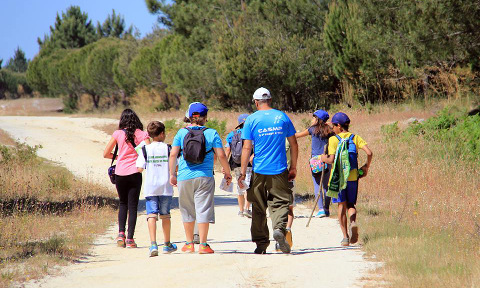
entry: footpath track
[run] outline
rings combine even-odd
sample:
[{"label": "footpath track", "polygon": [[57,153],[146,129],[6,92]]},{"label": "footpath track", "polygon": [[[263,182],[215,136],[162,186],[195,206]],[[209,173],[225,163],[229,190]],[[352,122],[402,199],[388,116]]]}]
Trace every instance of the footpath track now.
[{"label": "footpath track", "polygon": [[[363,285],[370,269],[377,267],[376,263],[366,261],[360,247],[339,247],[341,237],[337,221],[331,218],[313,219],[309,228],[305,227],[310,212],[300,203],[295,209],[296,218],[292,227],[294,244],[291,255],[284,255],[274,251],[273,240],[265,256],[253,254],[255,244],[250,241],[250,219],[237,216],[236,196],[217,189],[215,195],[215,204],[216,224],[210,226],[209,242],[215,251],[214,255],[185,254],[178,252],[168,255],[161,254],[157,257],[148,258],[149,241],[143,196],[140,203],[135,238],[140,248],[134,249],[119,249],[114,242],[117,227],[114,222],[106,233],[97,237],[92,246],[91,253],[74,264],[61,268],[56,275],[51,275],[41,280],[25,283],[25,287],[140,287],[257,287],[359,287]],[[118,122],[114,120],[90,118],[0,116],[0,127],[15,139],[29,144],[43,146],[38,152],[39,156],[49,159],[63,165],[79,177],[113,188],[105,174],[110,161],[102,158],[103,150],[110,136],[94,127]],[[172,209],[172,241],[181,247],[185,238],[179,209]],[[221,173],[217,173],[216,180],[217,188],[221,179]],[[162,232],[158,231],[158,242],[162,243]],[[174,200],[176,208],[179,201]],[[175,198],[179,195],[175,189]]]}]

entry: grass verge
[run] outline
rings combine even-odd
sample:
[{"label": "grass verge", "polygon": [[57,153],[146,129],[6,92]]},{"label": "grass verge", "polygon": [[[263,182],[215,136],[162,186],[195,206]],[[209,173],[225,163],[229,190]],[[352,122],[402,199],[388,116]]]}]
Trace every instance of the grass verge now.
[{"label": "grass verge", "polygon": [[6,287],[26,281],[39,278],[56,271],[57,267],[70,263],[83,255],[87,254],[96,235],[103,232],[115,218],[115,207],[114,193],[100,186],[75,179],[69,171],[37,156],[35,151],[40,147],[30,147],[20,143],[13,146],[0,146],[0,287]]},{"label": "grass verge", "polygon": [[395,287],[480,287],[480,196],[480,180],[478,176],[478,154],[476,149],[480,146],[480,140],[477,136],[480,121],[479,117],[454,116],[458,112],[442,110],[437,116],[429,119],[422,124],[414,123],[408,126],[404,123],[394,122],[382,128],[383,134],[375,146],[376,156],[372,173],[360,183],[360,213],[362,228],[362,238],[367,252],[386,264],[379,272],[385,281]]}]

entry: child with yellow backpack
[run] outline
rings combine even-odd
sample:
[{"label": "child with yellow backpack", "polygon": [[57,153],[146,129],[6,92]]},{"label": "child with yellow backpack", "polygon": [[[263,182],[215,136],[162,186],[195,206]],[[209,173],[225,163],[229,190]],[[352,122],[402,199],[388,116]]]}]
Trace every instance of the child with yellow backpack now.
[{"label": "child with yellow backpack", "polygon": [[[338,203],[338,214],[340,226],[343,234],[342,246],[348,246],[358,241],[358,226],[356,222],[356,204],[358,192],[358,179],[367,175],[372,159],[373,155],[372,151],[368,148],[366,141],[362,139],[359,135],[352,134],[349,130],[350,119],[345,113],[339,112],[332,117],[333,130],[336,135],[329,138],[328,147],[328,155],[321,156],[324,163],[333,164],[332,167],[327,195],[332,197],[332,203]],[[358,169],[358,150],[363,150],[367,156],[367,163]],[[347,234],[347,209],[350,221],[350,227]]]}]

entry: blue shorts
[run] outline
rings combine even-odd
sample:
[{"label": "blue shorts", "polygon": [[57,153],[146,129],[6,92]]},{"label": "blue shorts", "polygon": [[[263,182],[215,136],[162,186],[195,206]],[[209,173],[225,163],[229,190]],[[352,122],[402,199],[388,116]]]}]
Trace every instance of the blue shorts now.
[{"label": "blue shorts", "polygon": [[358,181],[349,181],[348,180],[346,189],[343,190],[339,192],[338,198],[332,198],[332,203],[337,203],[346,202],[352,204],[356,204],[357,200],[358,188]]},{"label": "blue shorts", "polygon": [[154,217],[158,219],[159,214],[161,219],[167,218],[170,218],[170,212],[172,200],[173,196],[148,196],[150,197],[145,197],[146,201],[146,205],[147,219],[151,217]]}]

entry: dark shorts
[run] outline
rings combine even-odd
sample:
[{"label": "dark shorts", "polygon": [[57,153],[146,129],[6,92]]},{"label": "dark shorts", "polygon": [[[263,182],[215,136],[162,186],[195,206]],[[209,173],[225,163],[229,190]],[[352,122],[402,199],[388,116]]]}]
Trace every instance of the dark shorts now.
[{"label": "dark shorts", "polygon": [[338,203],[345,202],[352,204],[356,204],[357,200],[358,190],[358,181],[349,181],[348,180],[346,189],[343,190],[339,192],[338,198],[332,198],[332,202],[334,203]]}]

